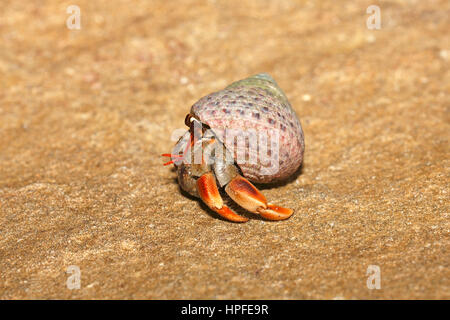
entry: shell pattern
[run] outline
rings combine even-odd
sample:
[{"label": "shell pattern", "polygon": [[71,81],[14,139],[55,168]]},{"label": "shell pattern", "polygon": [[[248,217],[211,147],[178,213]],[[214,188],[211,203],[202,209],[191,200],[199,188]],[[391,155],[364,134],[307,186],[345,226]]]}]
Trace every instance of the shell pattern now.
[{"label": "shell pattern", "polygon": [[[257,163],[238,163],[243,175],[252,182],[259,183],[267,183],[285,179],[296,171],[301,166],[305,146],[302,128],[299,120],[283,92],[272,77],[266,73],[262,73],[233,83],[224,89],[206,96],[202,98],[192,106],[191,111],[203,123],[207,124],[228,149],[233,148],[235,155],[240,151],[235,142],[224,140],[227,129],[251,129],[258,130],[277,129],[279,133],[279,140],[277,146],[268,145],[267,154],[277,153],[278,165],[277,171],[270,174],[263,170],[264,166],[258,159]],[[247,144],[245,153],[259,152]]]}]

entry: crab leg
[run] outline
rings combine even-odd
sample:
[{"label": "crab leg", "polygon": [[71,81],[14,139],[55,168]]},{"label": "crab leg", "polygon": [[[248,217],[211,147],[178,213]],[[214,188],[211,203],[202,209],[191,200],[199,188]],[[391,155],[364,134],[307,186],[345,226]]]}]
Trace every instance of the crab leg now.
[{"label": "crab leg", "polygon": [[288,218],[293,214],[293,210],[268,203],[263,194],[252,184],[242,176],[238,175],[229,182],[225,188],[225,190],[230,197],[237,203],[244,208],[254,213],[259,214],[263,217],[270,220],[283,220]]},{"label": "crab leg", "polygon": [[245,222],[249,220],[244,217],[238,215],[230,209],[230,208],[223,204],[223,200],[220,194],[216,184],[215,177],[212,172],[207,172],[200,177],[197,181],[197,189],[201,198],[206,205],[214,211],[226,219],[231,221],[238,222]]}]

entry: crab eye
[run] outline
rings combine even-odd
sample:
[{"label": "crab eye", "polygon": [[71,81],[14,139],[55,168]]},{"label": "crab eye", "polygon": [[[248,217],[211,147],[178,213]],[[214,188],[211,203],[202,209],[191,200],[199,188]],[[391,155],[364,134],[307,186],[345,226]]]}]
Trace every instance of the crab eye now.
[{"label": "crab eye", "polygon": [[189,127],[190,127],[191,118],[192,116],[191,114],[187,114],[185,118],[185,125]]},{"label": "crab eye", "polygon": [[188,114],[185,119],[185,125],[189,127],[190,128],[192,127],[193,123],[193,122],[197,122],[201,124],[200,120],[195,117],[194,115],[190,114]]}]

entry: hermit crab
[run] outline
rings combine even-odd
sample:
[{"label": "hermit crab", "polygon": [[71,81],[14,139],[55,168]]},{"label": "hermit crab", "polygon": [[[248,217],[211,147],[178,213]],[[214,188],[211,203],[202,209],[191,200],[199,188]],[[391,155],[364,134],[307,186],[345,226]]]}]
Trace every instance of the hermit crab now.
[{"label": "hermit crab", "polygon": [[247,218],[237,214],[224,204],[218,188],[223,188],[232,200],[245,209],[270,220],[285,220],[293,214],[293,210],[269,203],[261,192],[251,183],[270,183],[285,179],[295,173],[302,163],[305,144],[301,124],[285,95],[271,76],[264,72],[233,83],[223,90],[207,95],[194,104],[185,119],[185,124],[190,128],[179,139],[171,153],[162,155],[172,159],[164,165],[174,164],[176,168],[180,187],[189,194],[202,199],[208,207],[226,219],[236,222],[247,222]]}]

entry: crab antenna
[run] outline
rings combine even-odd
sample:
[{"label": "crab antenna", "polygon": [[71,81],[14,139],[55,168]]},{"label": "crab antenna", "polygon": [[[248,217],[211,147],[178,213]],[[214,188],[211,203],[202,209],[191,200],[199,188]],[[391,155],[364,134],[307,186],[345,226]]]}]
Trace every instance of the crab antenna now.
[{"label": "crab antenna", "polygon": [[[188,114],[185,119],[185,121],[186,125],[190,127],[190,139],[189,143],[187,143],[186,147],[182,155],[178,154],[173,154],[167,153],[161,155],[163,156],[173,158],[179,158],[175,160],[175,161],[183,159],[188,150],[194,145],[196,140],[195,138],[193,126],[193,120],[190,119],[195,119],[192,115]],[[164,166],[171,165],[169,164],[174,164],[174,160],[172,160],[164,164]]]},{"label": "crab antenna", "polygon": [[183,156],[184,155],[174,154],[162,154],[162,156],[169,157],[178,157],[182,158]]},{"label": "crab antenna", "polygon": [[[162,156],[173,158],[179,158],[176,160],[183,158],[183,155],[175,154],[162,154]],[[174,163],[174,160],[171,160],[165,163],[164,162],[164,166],[166,166]]]}]

